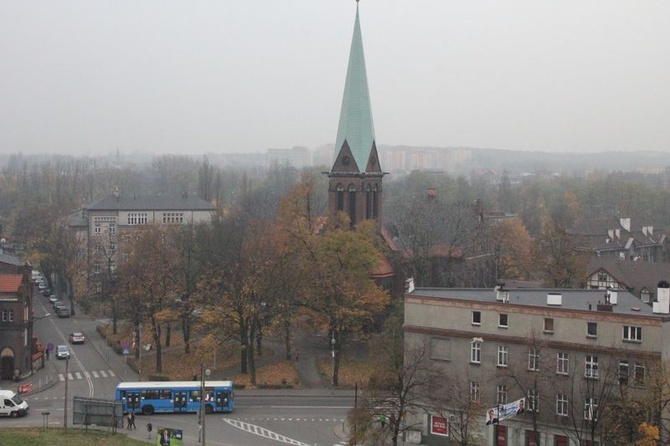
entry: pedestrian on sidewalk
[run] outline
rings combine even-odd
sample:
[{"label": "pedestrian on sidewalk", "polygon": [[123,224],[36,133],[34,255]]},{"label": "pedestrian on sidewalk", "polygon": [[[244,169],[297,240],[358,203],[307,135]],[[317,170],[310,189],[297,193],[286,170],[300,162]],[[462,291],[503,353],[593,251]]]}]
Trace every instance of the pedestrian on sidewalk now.
[{"label": "pedestrian on sidewalk", "polygon": [[134,412],[130,412],[128,415],[128,425],[127,427],[129,430],[136,429],[135,420],[135,416]]},{"label": "pedestrian on sidewalk", "polygon": [[296,349],[295,354],[295,361],[298,362],[299,362],[300,358],[300,350],[298,349]]}]

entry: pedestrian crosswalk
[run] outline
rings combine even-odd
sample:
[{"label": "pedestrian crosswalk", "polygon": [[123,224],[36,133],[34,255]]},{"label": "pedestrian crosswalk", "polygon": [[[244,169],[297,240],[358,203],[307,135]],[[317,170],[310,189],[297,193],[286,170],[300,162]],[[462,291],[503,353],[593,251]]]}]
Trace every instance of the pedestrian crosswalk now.
[{"label": "pedestrian crosswalk", "polygon": [[[91,378],[95,379],[116,377],[115,373],[111,370],[98,370],[100,371],[95,371],[87,372],[89,371],[81,372],[72,372],[67,374],[67,381],[68,380],[78,380]],[[59,381],[66,381],[66,375],[63,373],[59,373],[58,376]]]}]

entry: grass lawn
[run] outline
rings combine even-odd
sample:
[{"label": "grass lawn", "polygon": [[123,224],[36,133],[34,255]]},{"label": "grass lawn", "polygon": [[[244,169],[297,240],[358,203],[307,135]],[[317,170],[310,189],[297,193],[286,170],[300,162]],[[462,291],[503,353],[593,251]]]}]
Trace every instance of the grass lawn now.
[{"label": "grass lawn", "polygon": [[70,428],[66,436],[64,429],[54,428],[45,429],[37,428],[23,429],[13,428],[4,428],[0,430],[0,445],[5,446],[97,446],[146,446],[147,442],[140,441],[129,438],[124,434],[118,434],[114,435],[105,431],[89,429],[87,432],[82,430]]}]

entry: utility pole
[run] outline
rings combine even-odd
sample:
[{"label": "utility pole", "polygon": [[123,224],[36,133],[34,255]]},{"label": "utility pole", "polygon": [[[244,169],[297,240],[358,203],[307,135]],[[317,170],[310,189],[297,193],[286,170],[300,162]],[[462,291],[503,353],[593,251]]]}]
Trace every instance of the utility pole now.
[{"label": "utility pole", "polygon": [[68,402],[68,397],[69,365],[69,357],[70,353],[68,351],[68,356],[66,357],[65,378],[65,387],[64,410],[64,431],[67,435],[67,424]]},{"label": "utility pole", "polygon": [[205,374],[204,363],[201,363],[201,389],[200,412],[200,419],[201,439],[201,443],[203,446],[206,444],[205,423],[205,417],[206,411],[204,401],[205,403]]},{"label": "utility pole", "polygon": [[138,381],[141,381],[142,356],[142,345],[141,332],[142,322],[141,320],[138,326],[138,345],[139,351],[138,372]]}]

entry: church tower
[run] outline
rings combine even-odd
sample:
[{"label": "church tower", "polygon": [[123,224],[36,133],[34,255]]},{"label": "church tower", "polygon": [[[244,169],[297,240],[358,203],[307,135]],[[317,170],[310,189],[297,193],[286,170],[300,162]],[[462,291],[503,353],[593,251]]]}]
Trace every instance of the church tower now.
[{"label": "church tower", "polygon": [[328,199],[330,213],[341,211],[349,214],[351,226],[368,219],[374,219],[381,226],[382,179],[385,173],[381,169],[377,152],[361,33],[357,0],[355,21],[343,98],[332,167],[328,173],[329,181]]}]

